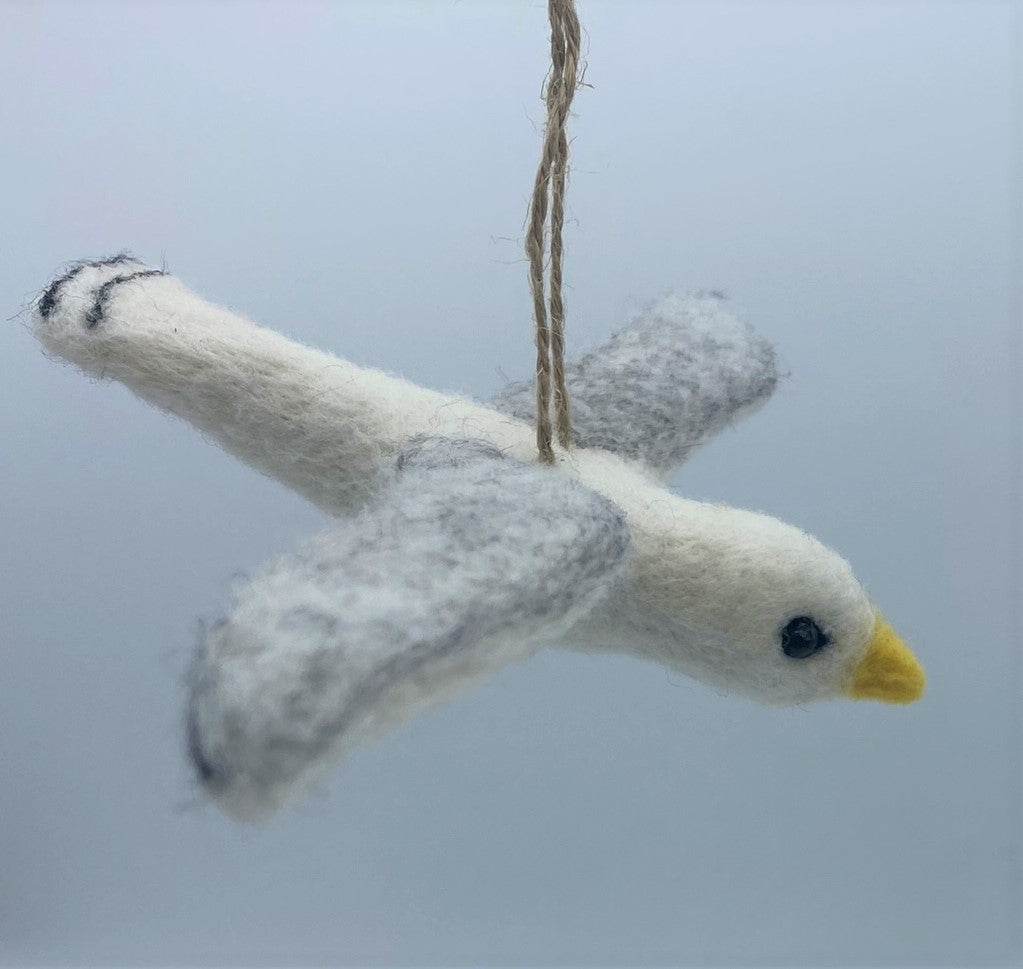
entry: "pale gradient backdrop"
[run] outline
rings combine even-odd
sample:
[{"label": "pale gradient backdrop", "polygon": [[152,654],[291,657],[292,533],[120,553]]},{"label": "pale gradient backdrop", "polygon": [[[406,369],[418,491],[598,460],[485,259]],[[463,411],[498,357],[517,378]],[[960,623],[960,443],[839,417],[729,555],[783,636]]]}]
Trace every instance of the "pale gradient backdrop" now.
[{"label": "pale gradient backdrop", "polygon": [[7,965],[1010,965],[1021,959],[1019,532],[1017,385],[1018,270],[1017,12],[1010,3],[581,3],[592,86],[577,95],[567,250],[569,345],[576,352],[604,338],[636,303],[673,287],[725,289],[776,344],[789,377],[767,408],[696,456],[672,483],[684,494],[764,510],[810,530],[842,552],[929,669],[929,694],[910,709],[844,703],[801,709],[763,709],[624,658],[545,654],[351,758],[318,794],[259,829],[240,827],[200,804],[182,757],[180,680],[200,619],[217,615],[231,579],[318,528],[318,512],[126,393],[46,361],[18,313],[65,260],[126,249],[172,269],[199,292],[292,335],[432,386],[486,395],[531,369],[530,315],[521,237],[543,114],[539,93],[547,55],[543,2],[342,3],[0,2],[0,305],[0,529],[0,963]]}]

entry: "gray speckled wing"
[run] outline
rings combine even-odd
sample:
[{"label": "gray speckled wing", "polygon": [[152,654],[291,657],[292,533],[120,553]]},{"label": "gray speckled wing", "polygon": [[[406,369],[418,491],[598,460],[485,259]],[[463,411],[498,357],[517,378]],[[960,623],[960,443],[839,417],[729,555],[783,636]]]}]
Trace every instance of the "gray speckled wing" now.
[{"label": "gray speckled wing", "polygon": [[[566,380],[571,402],[574,440],[578,447],[602,448],[629,459],[640,460],[662,475],[669,474],[685,461],[692,450],[767,399],[776,386],[778,376],[772,346],[726,310],[723,298],[715,294],[669,297],[649,306],[604,345],[566,367]],[[491,402],[496,409],[532,423],[536,416],[532,382],[511,385]]]},{"label": "gray speckled wing", "polygon": [[294,552],[271,564],[238,591],[228,616],[212,628],[193,660],[187,718],[189,752],[203,786],[222,808],[236,817],[259,818],[314,782],[341,754],[454,692],[553,641],[587,613],[612,589],[624,566],[629,533],[616,507],[558,471],[513,461],[486,443],[433,438],[416,440],[401,456],[393,485],[357,517],[337,523]]}]

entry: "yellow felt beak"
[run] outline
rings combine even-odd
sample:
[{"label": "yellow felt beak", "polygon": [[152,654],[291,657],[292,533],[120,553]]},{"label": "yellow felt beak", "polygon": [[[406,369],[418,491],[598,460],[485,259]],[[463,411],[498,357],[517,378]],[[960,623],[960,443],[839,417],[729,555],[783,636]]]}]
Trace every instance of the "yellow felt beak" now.
[{"label": "yellow felt beak", "polygon": [[870,699],[893,703],[909,703],[915,701],[923,694],[925,686],[925,674],[918,660],[882,616],[878,613],[873,636],[867,651],[854,670],[846,690],[847,695],[854,699]]}]

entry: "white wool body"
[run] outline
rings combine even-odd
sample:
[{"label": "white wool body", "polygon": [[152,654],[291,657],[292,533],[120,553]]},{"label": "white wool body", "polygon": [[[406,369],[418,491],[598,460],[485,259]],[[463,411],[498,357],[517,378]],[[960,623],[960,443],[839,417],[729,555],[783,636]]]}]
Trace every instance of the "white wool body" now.
[{"label": "white wool body", "polygon": [[[36,333],[47,348],[94,375],[118,379],[146,400],[189,421],[248,464],[281,481],[331,513],[351,512],[378,492],[398,453],[413,437],[436,436],[487,441],[510,457],[532,463],[536,457],[533,429],[526,423],[460,396],[422,389],[404,380],[301,345],[201,299],[171,276],[151,275],[129,278],[145,267],[124,263],[80,269],[46,294],[54,296],[46,316],[36,307]],[[631,538],[626,581],[610,602],[574,628],[568,642],[577,647],[615,649],[654,659],[722,688],[773,703],[798,703],[836,695],[867,646],[875,621],[870,601],[842,558],[800,530],[763,515],[684,499],[665,490],[656,473],[639,460],[627,460],[597,447],[558,452],[556,468],[614,502],[624,512]],[[777,635],[787,620],[799,615],[822,616],[835,646],[806,663],[794,663],[777,648]]]},{"label": "white wool body", "polygon": [[[636,490],[619,491],[624,482],[614,474],[599,477],[601,492],[625,510],[632,546],[628,577],[616,593],[573,628],[563,644],[581,649],[625,652],[657,662],[727,693],[738,693],[767,704],[800,704],[842,696],[856,667],[868,648],[877,623],[875,608],[846,561],[806,532],[764,514]],[[831,643],[810,661],[794,661],[778,648],[780,632],[796,616],[812,616]]]}]

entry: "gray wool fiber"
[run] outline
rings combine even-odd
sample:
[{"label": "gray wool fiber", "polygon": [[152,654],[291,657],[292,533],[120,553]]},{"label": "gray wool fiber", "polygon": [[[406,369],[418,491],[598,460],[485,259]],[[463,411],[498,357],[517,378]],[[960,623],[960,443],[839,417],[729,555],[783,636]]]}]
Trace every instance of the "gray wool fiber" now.
[{"label": "gray wool fiber", "polygon": [[[686,297],[670,296],[649,305],[603,345],[566,366],[565,376],[572,407],[573,441],[580,448],[601,448],[632,460],[640,460],[664,476],[678,469],[693,449],[768,399],[778,381],[773,347],[747,324],[730,315],[723,298],[712,293]],[[536,415],[535,393],[531,381],[511,385],[491,401],[495,408],[531,423]]]},{"label": "gray wool fiber", "polygon": [[605,596],[621,573],[627,545],[625,521],[611,503],[557,472],[513,461],[487,443],[421,438],[401,454],[393,485],[355,519],[340,522],[272,564],[237,592],[232,608],[201,645],[194,660],[188,716],[189,751],[206,791],[229,813],[240,818],[259,818],[316,781],[341,753],[554,640]]}]

